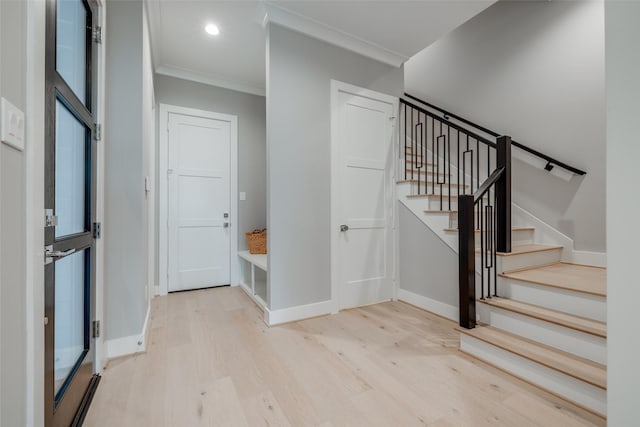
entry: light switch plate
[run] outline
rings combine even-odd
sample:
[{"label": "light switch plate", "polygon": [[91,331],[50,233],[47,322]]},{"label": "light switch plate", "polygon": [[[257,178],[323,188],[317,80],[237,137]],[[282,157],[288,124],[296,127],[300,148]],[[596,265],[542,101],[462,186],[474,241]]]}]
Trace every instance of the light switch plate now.
[{"label": "light switch plate", "polygon": [[240,201],[245,201],[246,199],[246,192],[241,192],[240,191],[239,196]]},{"label": "light switch plate", "polygon": [[4,98],[0,98],[0,140],[4,143],[22,151],[24,150],[24,145],[25,123],[24,113]]}]

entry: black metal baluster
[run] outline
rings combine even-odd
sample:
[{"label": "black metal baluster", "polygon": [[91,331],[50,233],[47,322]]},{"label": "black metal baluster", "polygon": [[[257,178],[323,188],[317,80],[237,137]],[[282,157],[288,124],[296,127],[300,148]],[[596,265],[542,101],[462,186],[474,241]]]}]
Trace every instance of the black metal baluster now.
[{"label": "black metal baluster", "polygon": [[457,195],[459,200],[460,194],[460,182],[461,184],[460,175],[461,170],[460,157],[460,131],[456,129],[457,135],[456,143],[457,147]]},{"label": "black metal baluster", "polygon": [[449,125],[447,125],[447,146],[448,156],[447,171],[448,193],[448,210],[451,210],[451,170],[450,172],[451,164],[451,155],[450,151],[451,139],[451,134],[450,129],[451,129]]},{"label": "black metal baluster", "polygon": [[407,104],[404,104],[404,148],[403,146],[405,159],[404,166],[405,170],[404,171],[404,176],[405,182],[407,179],[407,169],[409,165],[408,160],[407,139]]},{"label": "black metal baluster", "polygon": [[[419,153],[422,153],[424,143],[423,138],[423,134],[422,130],[423,126],[422,121],[421,123],[420,113],[418,113],[418,119],[419,123],[415,127],[415,132],[416,138],[418,135],[418,127],[420,130],[420,136]],[[418,181],[418,194],[421,194],[421,182],[422,160],[418,163],[414,163],[413,168],[417,169]],[[416,154],[416,159],[418,158],[418,154]],[[416,140],[416,145],[418,145],[417,142]]]},{"label": "black metal baluster", "polygon": [[[481,279],[481,299],[484,299],[484,294],[485,296],[484,290],[485,286],[484,269],[486,259],[485,246],[484,225],[482,221],[482,217],[480,217],[480,221],[479,226],[481,245],[480,249],[481,261],[480,267]],[[479,205],[480,211],[482,211],[484,207],[482,198],[481,197]]]}]

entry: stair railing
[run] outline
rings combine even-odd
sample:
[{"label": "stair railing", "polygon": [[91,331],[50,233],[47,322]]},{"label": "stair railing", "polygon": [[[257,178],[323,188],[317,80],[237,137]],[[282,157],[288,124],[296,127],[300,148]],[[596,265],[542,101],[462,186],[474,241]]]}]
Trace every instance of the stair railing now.
[{"label": "stair railing", "polygon": [[[497,295],[497,252],[511,253],[511,138],[507,136],[497,137],[496,145],[497,161],[496,168],[477,190],[471,195],[461,195],[458,201],[459,271],[459,292],[460,326],[470,329],[476,326],[476,276],[480,274],[480,299],[490,298]],[[479,252],[480,268],[476,271],[476,257]],[[480,239],[479,249],[476,244],[476,233]]]},{"label": "stair railing", "polygon": [[[428,198],[430,211],[449,212],[450,228],[457,227],[459,238],[459,286],[460,326],[472,329],[476,324],[476,298],[478,292],[481,300],[497,296],[497,275],[496,264],[498,252],[509,253],[511,249],[511,145],[547,162],[545,169],[550,172],[556,166],[578,175],[584,176],[585,172],[499,134],[411,95],[405,93],[413,102],[400,98],[399,142],[401,146],[399,160],[404,168],[404,179],[411,183],[413,196]],[[453,199],[457,201],[457,217],[455,213]],[[480,268],[476,270],[476,256],[480,262]],[[435,209],[430,201],[436,199]],[[481,283],[475,283],[478,275]]]},{"label": "stair railing", "polygon": [[[399,117],[399,139],[400,143],[399,158],[401,167],[404,167],[404,180],[412,183],[413,195],[427,197],[432,210],[450,212],[455,211],[455,201],[462,195],[473,194],[490,174],[496,162],[496,143],[482,136],[411,102],[401,98]],[[450,220],[450,228],[455,228],[455,223]]]}]

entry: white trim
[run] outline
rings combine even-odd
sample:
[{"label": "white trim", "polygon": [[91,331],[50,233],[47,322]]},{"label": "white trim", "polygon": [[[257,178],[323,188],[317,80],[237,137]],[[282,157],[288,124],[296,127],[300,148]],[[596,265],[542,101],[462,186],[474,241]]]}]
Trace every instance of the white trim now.
[{"label": "white trim", "polygon": [[333,301],[329,300],[321,302],[275,310],[271,310],[265,307],[264,321],[267,325],[272,326],[285,323],[331,314],[334,306]]},{"label": "white trim", "polygon": [[159,251],[158,268],[159,274],[158,295],[166,295],[168,291],[168,282],[167,277],[169,264],[168,259],[168,182],[167,178],[168,162],[168,122],[169,114],[173,113],[230,122],[231,131],[230,164],[230,227],[231,231],[230,254],[230,278],[231,284],[237,284],[239,271],[239,261],[237,256],[238,238],[238,158],[238,116],[202,110],[165,104],[160,104],[159,123],[158,129],[159,133],[159,148],[158,152],[159,158],[159,190],[158,194],[159,200]]},{"label": "white trim", "polygon": [[457,322],[459,318],[459,311],[458,307],[441,302],[409,291],[404,289],[398,289],[398,299],[405,302],[433,313]]},{"label": "white trim", "polygon": [[44,425],[44,334],[44,266],[43,262],[44,248],[44,168],[45,66],[45,30],[46,8],[44,2],[26,2],[26,19],[27,23],[26,34],[26,123],[25,166],[26,188],[26,250],[25,255],[26,267],[26,335],[26,426]]},{"label": "white trim", "polygon": [[146,351],[146,346],[149,329],[148,324],[149,324],[151,304],[149,304],[142,331],[140,334],[132,335],[110,340],[105,340],[105,358],[110,359],[123,356],[142,352]]},{"label": "white trim", "polygon": [[[106,34],[108,30],[106,23],[106,1],[98,1],[98,20],[103,31],[101,44],[94,44],[94,48],[98,49],[97,80],[97,92],[98,102],[96,116],[97,123],[102,123],[102,142],[105,141],[106,129],[105,122],[106,100],[106,63],[105,59],[107,42]],[[96,260],[95,315],[95,320],[99,320],[104,326],[104,258],[105,254],[104,247],[104,237],[95,240]],[[104,223],[105,172],[105,148],[103,142],[96,143],[97,157],[97,178],[96,221]],[[94,365],[95,373],[100,374],[104,365],[106,350],[104,335],[95,339],[95,356]]]},{"label": "white trim", "polygon": [[[341,265],[338,247],[339,242],[337,235],[333,230],[337,230],[341,222],[337,206],[334,202],[334,196],[340,184],[340,164],[334,159],[339,138],[338,116],[339,106],[339,93],[348,93],[391,104],[394,115],[398,110],[398,98],[335,80],[330,80],[331,136],[330,150],[331,168],[330,198],[331,208],[330,231],[331,239],[331,299],[333,306],[331,312],[336,313],[340,310],[339,291],[339,284],[342,276],[339,266]],[[396,239],[397,230],[393,226],[393,207],[397,198],[395,181],[390,182],[392,206],[390,210],[392,239],[391,252],[396,251],[393,243]],[[390,175],[394,179],[396,161],[392,161]],[[391,271],[391,280],[395,282],[395,272]],[[396,133],[392,131],[392,138]]]},{"label": "white trim", "polygon": [[273,23],[290,29],[317,39],[343,48],[392,66],[399,67],[410,57],[391,50],[320,22],[287,9],[281,5],[268,2],[265,5],[266,13],[265,22]]},{"label": "white trim", "polygon": [[155,72],[158,74],[192,81],[204,84],[260,96],[265,96],[265,89],[254,85],[232,80],[225,77],[200,72],[177,66],[170,64],[163,64],[155,68]]}]

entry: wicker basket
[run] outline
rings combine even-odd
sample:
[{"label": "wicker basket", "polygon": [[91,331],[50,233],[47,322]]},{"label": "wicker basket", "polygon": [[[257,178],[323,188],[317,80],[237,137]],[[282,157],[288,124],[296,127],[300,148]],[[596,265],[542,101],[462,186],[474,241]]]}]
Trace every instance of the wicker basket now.
[{"label": "wicker basket", "polygon": [[267,254],[267,233],[266,229],[257,229],[246,233],[247,245],[251,254]]}]

